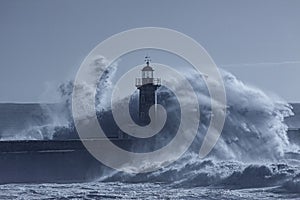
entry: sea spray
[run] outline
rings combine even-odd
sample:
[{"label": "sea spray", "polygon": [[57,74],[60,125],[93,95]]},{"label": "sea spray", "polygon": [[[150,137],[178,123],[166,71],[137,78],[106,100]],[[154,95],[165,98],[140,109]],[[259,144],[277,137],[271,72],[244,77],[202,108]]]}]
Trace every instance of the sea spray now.
[{"label": "sea spray", "polygon": [[[285,102],[272,99],[259,89],[245,85],[234,76],[228,72],[220,70],[225,85],[227,101],[226,120],[221,136],[210,155],[218,159],[232,159],[246,162],[247,161],[276,160],[283,156],[289,145],[288,137],[286,133],[287,127],[284,122],[284,118],[292,114],[291,107]],[[52,126],[57,128],[46,128],[50,131],[53,130],[53,133],[44,133],[46,138],[53,138],[53,136],[59,136],[65,138],[62,134],[72,135],[73,138],[77,136],[75,132],[72,118],[71,105],[73,86],[72,81],[62,84],[59,88],[59,92],[61,96],[61,102],[55,106],[50,107],[44,106],[45,113],[51,119],[51,123],[45,126]],[[199,100],[200,108],[200,117],[199,132],[196,139],[199,148],[208,126],[211,117],[210,108],[211,100],[205,84],[204,80],[192,70],[184,70],[183,73],[189,81],[193,87]],[[100,76],[96,94],[96,105],[86,105],[89,106],[95,106],[100,119],[105,113],[110,111],[110,99],[113,86],[112,80],[116,73],[118,63],[114,63],[111,67],[105,70],[101,78]],[[170,127],[174,126],[180,118],[180,114],[176,103],[173,104],[169,102],[175,102],[176,98],[168,88],[162,87],[157,91],[158,99],[173,117],[169,122]],[[103,57],[98,57],[90,64],[98,66],[94,70],[103,70],[103,66],[108,63]],[[134,106],[126,105],[121,106],[129,106],[133,115],[138,113],[137,101],[138,96],[135,92],[131,97]],[[175,80],[171,80],[173,84],[178,92],[184,92],[187,97],[191,91],[182,91],[181,83]],[[85,94],[91,94],[90,87],[84,86]],[[186,102],[181,103],[181,109],[184,109],[184,103],[188,104],[189,98],[186,98]],[[40,129],[44,129],[45,125],[40,125]],[[59,133],[59,126],[64,130]],[[44,138],[38,135],[36,139]],[[32,139],[32,134],[27,135]],[[25,135],[21,138],[26,138],[26,132]],[[29,127],[30,131],[34,127]],[[118,103],[123,104],[122,100]]]},{"label": "sea spray", "polygon": [[[271,98],[259,89],[245,85],[230,73],[223,70],[221,71],[226,91],[227,101],[226,120],[222,134],[212,152],[203,160],[199,158],[197,153],[201,144],[211,117],[210,106],[211,100],[203,79],[191,71],[185,69],[183,73],[191,83],[198,97],[200,106],[200,117],[199,132],[190,151],[185,153],[181,158],[171,165],[154,172],[145,174],[128,174],[112,171],[99,178],[103,181],[146,182],[163,182],[168,183],[175,187],[218,186],[234,188],[264,187],[278,185],[283,190],[295,192],[299,186],[299,169],[290,163],[285,157],[285,151],[291,151],[289,141],[286,133],[287,127],[284,122],[285,117],[292,115],[291,106],[284,101]],[[73,124],[71,112],[71,101],[73,86],[72,82],[68,82],[60,86],[61,94],[61,102],[57,108],[45,108],[47,115],[52,116],[52,129],[50,124],[32,127],[31,128],[38,131],[35,135],[30,131],[23,131],[21,139],[51,139],[57,137],[71,138],[77,136]],[[95,107],[100,121],[105,114],[110,111],[110,95],[113,85],[112,78],[116,72],[116,68],[111,68],[105,72],[98,85]],[[162,87],[157,92],[161,102],[172,116],[168,122],[170,126],[181,118],[177,103],[169,104],[175,102],[176,98],[168,88]],[[138,95],[135,93],[128,98],[132,99],[129,105],[133,118],[136,118],[137,110]],[[158,149],[162,141],[170,139],[167,134],[163,134],[155,141]],[[180,83],[174,81],[175,89],[181,90]],[[103,65],[103,61],[100,57],[95,64]],[[194,91],[185,91],[187,96]],[[124,103],[120,100],[119,104]]]}]

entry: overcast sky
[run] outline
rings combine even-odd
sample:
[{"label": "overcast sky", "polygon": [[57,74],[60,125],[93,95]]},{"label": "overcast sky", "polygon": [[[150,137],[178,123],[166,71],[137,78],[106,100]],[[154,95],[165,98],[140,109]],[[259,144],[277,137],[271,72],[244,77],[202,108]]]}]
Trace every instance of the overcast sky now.
[{"label": "overcast sky", "polygon": [[100,42],[112,35],[125,30],[138,27],[153,26],[171,28],[189,35],[200,43],[210,54],[218,66],[230,71],[243,81],[269,92],[273,92],[292,102],[300,101],[300,94],[299,90],[300,80],[300,0],[250,0],[246,1],[234,0],[219,1],[209,0],[182,1],[140,0],[133,1],[101,0],[96,1],[86,0],[0,0],[0,102],[28,102],[51,101],[55,99],[47,92],[60,83],[73,78],[85,56]]}]

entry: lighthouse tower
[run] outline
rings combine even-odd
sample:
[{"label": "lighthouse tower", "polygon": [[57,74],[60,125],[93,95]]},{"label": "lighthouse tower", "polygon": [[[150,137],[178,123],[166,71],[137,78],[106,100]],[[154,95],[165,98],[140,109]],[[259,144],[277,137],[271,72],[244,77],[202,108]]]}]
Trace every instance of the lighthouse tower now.
[{"label": "lighthouse tower", "polygon": [[145,59],[146,65],[141,71],[142,78],[136,78],[136,86],[138,90],[139,88],[139,122],[144,125],[150,123],[149,111],[150,107],[156,103],[156,91],[158,87],[160,87],[161,83],[161,79],[159,78],[154,78],[153,75],[154,70],[150,65],[150,57],[146,56]]}]

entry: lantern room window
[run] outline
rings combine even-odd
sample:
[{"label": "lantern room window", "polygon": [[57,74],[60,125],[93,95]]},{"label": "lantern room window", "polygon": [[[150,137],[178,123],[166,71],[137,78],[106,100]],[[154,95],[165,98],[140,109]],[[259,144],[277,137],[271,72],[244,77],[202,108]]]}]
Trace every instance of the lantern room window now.
[{"label": "lantern room window", "polygon": [[153,71],[142,71],[142,78],[153,78]]}]

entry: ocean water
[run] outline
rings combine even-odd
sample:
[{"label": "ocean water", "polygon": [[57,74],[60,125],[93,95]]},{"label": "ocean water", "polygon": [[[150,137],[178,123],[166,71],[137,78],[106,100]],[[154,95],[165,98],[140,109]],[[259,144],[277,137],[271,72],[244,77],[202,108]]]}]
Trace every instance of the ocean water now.
[{"label": "ocean water", "polygon": [[[93,182],[85,183],[63,184],[9,184],[0,186],[0,199],[37,199],[60,199],[64,200],[71,199],[85,199],[89,200],[96,199],[217,199],[299,199],[300,195],[299,191],[300,182],[287,181],[273,186],[255,187],[239,188],[219,186],[198,186],[194,184],[191,186],[177,186],[171,183],[155,182],[150,182],[136,183],[112,181],[112,182],[95,181]],[[251,181],[251,177],[247,178]]]},{"label": "ocean water", "polygon": [[[101,177],[95,177],[95,181],[83,183],[62,184],[49,183],[45,184],[10,184],[0,185],[0,199],[142,199],[300,199],[300,149],[297,142],[291,141],[287,133],[288,128],[284,121],[286,117],[293,115],[292,107],[282,99],[268,96],[262,90],[245,85],[230,73],[222,71],[222,75],[226,90],[227,104],[226,119],[222,134],[212,152],[204,159],[200,159],[197,154],[211,118],[210,107],[210,101],[204,82],[192,72],[185,72],[188,80],[192,83],[198,99],[201,104],[201,122],[197,136],[191,148],[177,161],[156,171],[143,174],[126,174],[122,172],[108,172]],[[65,133],[71,123],[67,113],[64,119],[59,118],[52,107],[47,116],[55,116],[46,124],[31,126],[28,122],[28,129],[24,129],[23,132],[10,130],[9,134],[2,135],[1,140],[25,139],[35,139],[52,138],[54,127],[63,127]],[[107,101],[104,97],[110,98],[105,92],[111,90],[107,80],[103,80],[108,86],[102,83],[101,94],[96,98],[100,99],[100,111],[107,112],[110,108],[103,108],[103,102]],[[70,106],[71,87],[69,83],[63,90],[62,99],[66,109]],[[168,122],[170,126],[176,124],[180,114],[174,106],[170,106],[165,109],[172,114],[173,118]],[[168,97],[171,103],[173,97],[166,88],[162,88],[158,91],[158,95],[163,94]],[[173,82],[178,91],[182,90],[180,83]],[[193,91],[184,91],[187,97]],[[187,102],[180,102],[182,106],[189,103],[187,98]],[[166,138],[162,137],[153,142],[158,142]],[[112,76],[108,71],[106,79]],[[62,113],[61,106],[57,113]],[[45,131],[47,138],[43,135]]]},{"label": "ocean water", "polygon": [[0,199],[86,199],[300,199],[300,163],[299,159],[300,153],[274,163],[270,162],[264,164],[260,163],[249,163],[225,160],[223,161],[212,159],[201,160],[195,153],[188,153],[172,164],[156,171],[142,174],[127,174],[123,172],[110,171],[90,182],[80,183],[59,184],[55,183],[33,184],[8,184],[0,185]]}]

